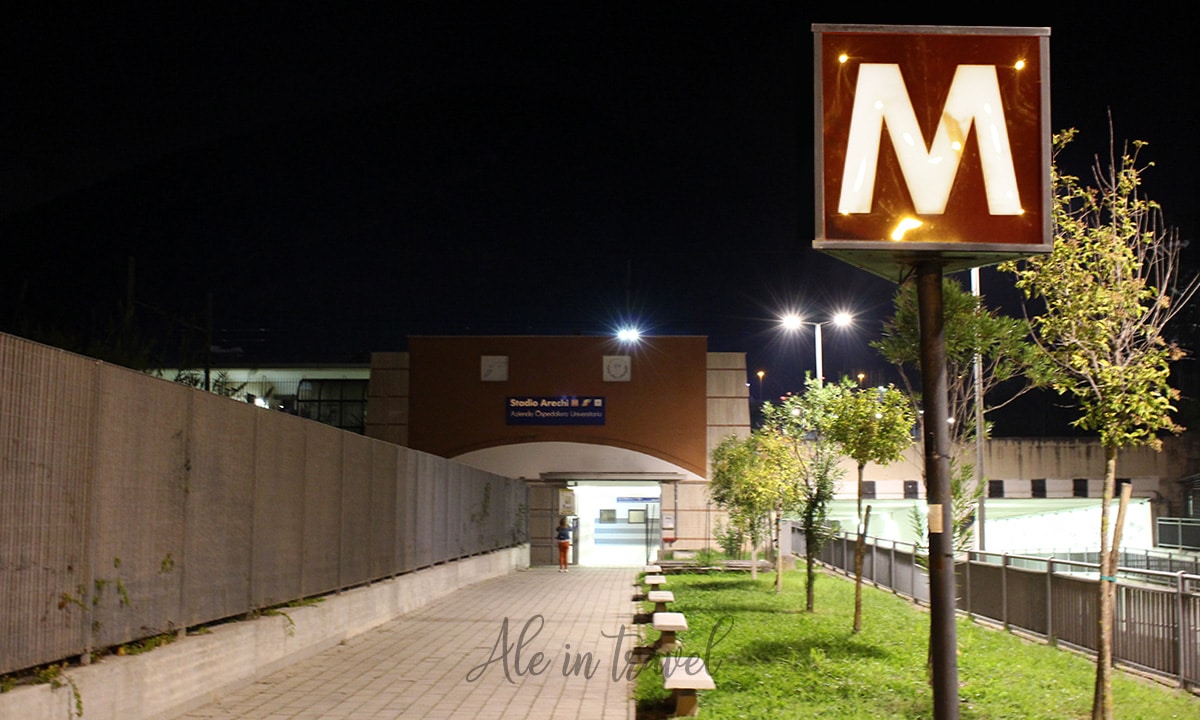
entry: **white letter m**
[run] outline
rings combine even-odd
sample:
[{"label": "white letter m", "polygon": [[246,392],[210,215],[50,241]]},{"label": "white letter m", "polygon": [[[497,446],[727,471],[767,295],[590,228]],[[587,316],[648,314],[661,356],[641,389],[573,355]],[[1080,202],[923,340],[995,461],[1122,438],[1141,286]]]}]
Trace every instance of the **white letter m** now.
[{"label": "white letter m", "polygon": [[842,214],[871,212],[882,128],[885,121],[917,214],[944,214],[971,124],[975,123],[989,213],[993,215],[1019,215],[1021,208],[1014,167],[995,66],[987,65],[958,65],[929,152],[922,134],[898,64],[864,64],[860,67],[853,107],[838,211]]}]

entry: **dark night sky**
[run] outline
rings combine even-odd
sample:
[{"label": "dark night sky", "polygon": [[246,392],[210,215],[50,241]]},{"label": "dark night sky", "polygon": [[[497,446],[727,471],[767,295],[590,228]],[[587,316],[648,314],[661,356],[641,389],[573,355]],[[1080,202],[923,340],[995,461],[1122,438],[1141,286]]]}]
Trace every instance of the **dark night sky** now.
[{"label": "dark night sky", "polygon": [[[1080,126],[1079,157],[1107,149],[1106,113],[1111,107],[1119,136],[1146,139],[1156,167],[1147,187],[1187,239],[1195,235],[1194,42],[1182,19],[1166,9],[1104,15],[1093,3],[995,5],[991,15],[809,10],[791,2],[586,3],[406,4],[387,10],[300,9],[278,4],[187,12],[151,5],[136,11],[80,10],[9,19],[2,30],[6,94],[0,179],[0,231],[6,258],[0,273],[0,329],[32,334],[53,327],[82,331],[105,322],[125,296],[127,257],[136,257],[137,316],[156,332],[202,321],[206,294],[212,291],[218,343],[268,347],[291,360],[404,348],[408,334],[601,334],[629,316],[656,334],[708,334],[712,350],[748,351],[751,369],[766,368],[770,395],[813,366],[811,339],[783,341],[775,331],[775,314],[786,304],[825,314],[844,306],[865,318],[853,333],[825,332],[826,376],[884,369],[867,346],[890,304],[891,284],[811,251],[812,22],[1050,26],[1054,127]],[[989,271],[984,288],[1005,281]]]}]

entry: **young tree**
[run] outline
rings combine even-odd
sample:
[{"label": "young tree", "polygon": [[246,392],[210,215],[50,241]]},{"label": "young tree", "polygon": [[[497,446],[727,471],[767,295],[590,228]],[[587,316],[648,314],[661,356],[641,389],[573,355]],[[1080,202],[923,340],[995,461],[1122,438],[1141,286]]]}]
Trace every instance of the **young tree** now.
[{"label": "young tree", "polygon": [[1100,525],[1100,565],[1097,668],[1092,718],[1111,718],[1113,710],[1111,692],[1113,585],[1118,547],[1109,548],[1109,514],[1115,486],[1119,450],[1142,445],[1160,448],[1159,431],[1181,432],[1171,415],[1178,392],[1168,385],[1169,364],[1184,353],[1164,338],[1164,327],[1195,294],[1197,279],[1179,284],[1179,244],[1176,232],[1164,226],[1160,207],[1141,193],[1142,177],[1148,166],[1137,159],[1143,142],[1124,147],[1119,157],[1110,135],[1109,158],[1093,160],[1094,186],[1086,186],[1076,177],[1060,173],[1057,157],[1076,133],[1069,131],[1055,137],[1054,194],[1054,247],[1050,254],[1007,265],[1026,297],[1044,304],[1044,311],[1028,321],[1038,347],[1054,369],[1045,382],[1059,393],[1075,397],[1082,413],[1075,425],[1098,433],[1106,454]]},{"label": "young tree", "polygon": [[760,463],[760,481],[767,496],[772,523],[775,553],[775,593],[781,593],[783,588],[784,559],[782,553],[782,525],[785,515],[796,512],[802,505],[804,498],[803,468],[800,457],[796,455],[790,439],[779,433],[762,428],[753,434]]},{"label": "young tree", "polygon": [[[974,475],[974,466],[968,463],[956,463],[953,459],[951,465],[950,488],[953,547],[955,554],[964,554],[970,551],[973,544],[975,515],[978,501],[982,493],[983,485],[976,485]],[[919,552],[924,553],[927,549],[928,531],[927,517],[921,510],[918,504],[914,504],[910,511],[910,526],[918,539],[916,544]],[[928,556],[915,560],[922,567],[928,570]]]},{"label": "young tree", "polygon": [[830,503],[834,498],[835,484],[843,473],[839,465],[840,456],[837,446],[828,435],[827,427],[831,419],[832,401],[840,395],[841,387],[833,384],[823,385],[814,378],[808,378],[804,395],[787,397],[780,405],[764,404],[764,427],[775,431],[787,440],[801,467],[801,495],[798,512],[804,527],[806,576],[806,610],[812,612],[814,608],[815,561],[822,548],[832,535],[827,523]]},{"label": "young tree", "polygon": [[757,578],[757,538],[753,529],[761,524],[765,513],[758,503],[759,499],[753,485],[756,459],[750,437],[731,435],[723,439],[712,452],[712,466],[708,492],[713,502],[728,512],[731,526],[752,536],[751,561],[751,578]]},{"label": "young tree", "polygon": [[[984,408],[985,413],[1003,407],[1030,389],[1029,382],[1014,386],[1010,381],[1021,379],[1030,367],[1037,363],[1036,349],[1030,341],[1024,320],[1003,315],[985,306],[983,297],[973,295],[952,278],[943,278],[943,311],[946,345],[949,410],[952,419],[951,438],[958,446],[974,438],[975,430],[973,367],[977,353],[982,361],[982,395],[993,397],[994,405]],[[919,401],[919,378],[915,383],[911,373],[919,373],[919,324],[915,283],[910,281],[899,286],[893,301],[893,315],[884,322],[881,339],[870,343],[884,358],[897,367],[906,390],[915,401]],[[997,391],[1003,384],[1008,393],[997,400]]]},{"label": "young tree", "polygon": [[863,479],[865,466],[869,462],[887,464],[898,460],[909,445],[913,442],[912,433],[915,422],[915,416],[908,398],[895,387],[859,388],[852,380],[845,379],[836,387],[841,391],[831,402],[827,433],[839,446],[844,454],[854,459],[857,465],[858,530],[855,552],[855,569],[856,581],[853,632],[860,632],[862,624],[862,605],[861,594],[863,557],[870,508],[863,512]]},{"label": "young tree", "polygon": [[[951,490],[954,546],[958,550],[968,550],[972,544],[974,532],[974,509],[982,495],[985,483],[974,481],[975,463],[966,461],[962,454],[977,440],[979,430],[987,437],[989,430],[986,421],[981,429],[975,419],[1007,405],[1033,387],[1025,376],[1036,377],[1040,361],[1023,320],[1003,315],[985,305],[983,299],[965,290],[957,280],[946,277],[943,281],[943,312],[946,341],[948,404],[951,418],[950,435],[954,455],[951,459]],[[915,408],[920,406],[919,380],[914,384],[913,373],[919,373],[919,325],[915,282],[906,282],[899,287],[893,301],[893,315],[884,322],[882,338],[871,344],[883,357],[896,366]],[[975,410],[975,358],[979,358],[980,396],[991,398],[994,404]],[[920,537],[924,537],[924,516],[914,507],[913,525],[921,529]]]},{"label": "young tree", "polygon": [[[709,492],[714,502],[730,512],[731,522],[749,524],[751,533],[773,515],[775,539],[778,548],[781,516],[798,505],[801,496],[799,464],[786,440],[777,433],[761,429],[743,439],[732,436],[721,442],[713,453],[713,475],[709,484]],[[776,552],[776,592],[782,590],[782,557]],[[753,543],[751,560],[752,578],[757,578],[757,543]]]}]

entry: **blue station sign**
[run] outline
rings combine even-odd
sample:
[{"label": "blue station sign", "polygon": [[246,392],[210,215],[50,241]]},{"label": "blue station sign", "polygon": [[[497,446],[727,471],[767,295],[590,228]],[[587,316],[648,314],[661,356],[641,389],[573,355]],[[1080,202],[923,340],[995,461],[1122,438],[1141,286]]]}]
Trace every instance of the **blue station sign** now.
[{"label": "blue station sign", "polygon": [[511,425],[605,425],[605,398],[601,396],[571,397],[518,396],[505,398],[506,424]]}]

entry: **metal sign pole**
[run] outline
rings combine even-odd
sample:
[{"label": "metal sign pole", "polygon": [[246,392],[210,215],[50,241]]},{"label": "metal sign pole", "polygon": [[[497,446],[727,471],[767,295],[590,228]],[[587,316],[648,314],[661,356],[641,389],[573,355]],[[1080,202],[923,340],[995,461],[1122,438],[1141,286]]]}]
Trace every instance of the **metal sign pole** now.
[{"label": "metal sign pole", "polygon": [[956,596],[952,513],[950,487],[950,453],[946,358],[942,287],[943,271],[940,261],[926,261],[917,265],[917,282],[920,328],[920,358],[924,417],[923,428],[928,510],[931,619],[930,642],[934,720],[955,720],[959,717],[955,617]]}]

